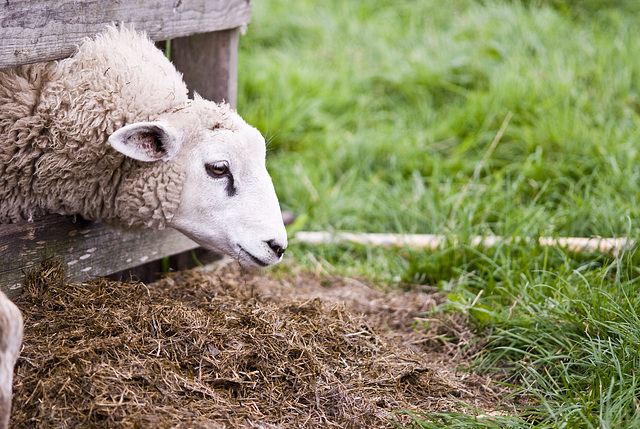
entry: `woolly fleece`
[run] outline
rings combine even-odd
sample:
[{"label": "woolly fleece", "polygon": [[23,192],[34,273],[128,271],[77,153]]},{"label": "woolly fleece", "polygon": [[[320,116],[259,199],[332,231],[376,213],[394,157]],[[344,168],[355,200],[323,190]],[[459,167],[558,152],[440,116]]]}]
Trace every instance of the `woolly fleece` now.
[{"label": "woolly fleece", "polygon": [[[127,157],[112,148],[107,141],[108,137],[122,126],[136,122],[156,120],[164,113],[184,107],[188,102],[187,89],[180,74],[146,36],[127,28],[109,27],[104,34],[84,41],[72,57],[62,60],[0,70],[0,223],[9,223],[40,216],[48,213],[77,214],[87,219],[128,227],[164,228],[171,219],[179,201],[185,167],[180,161],[144,163]],[[228,106],[216,105],[222,115],[228,114]]]}]

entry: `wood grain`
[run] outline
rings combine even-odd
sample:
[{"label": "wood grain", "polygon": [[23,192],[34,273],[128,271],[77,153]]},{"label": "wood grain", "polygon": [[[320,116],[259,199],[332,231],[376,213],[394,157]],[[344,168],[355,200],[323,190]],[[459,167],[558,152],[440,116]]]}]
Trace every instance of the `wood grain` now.
[{"label": "wood grain", "polygon": [[3,0],[0,4],[0,68],[66,57],[72,54],[82,38],[92,36],[102,31],[105,25],[111,23],[133,24],[137,30],[145,31],[154,40],[166,40],[195,34],[236,28],[249,24],[251,16],[251,5],[249,0],[40,0]]},{"label": "wood grain", "polygon": [[236,108],[238,47],[239,31],[237,28],[213,33],[199,34],[188,37],[177,38],[172,40],[172,61],[178,70],[189,70],[189,73],[184,75],[184,79],[193,97],[193,90],[206,99],[218,102],[227,102],[232,108]]},{"label": "wood grain", "polygon": [[140,265],[159,258],[196,248],[197,244],[175,230],[170,229],[154,232],[145,231],[129,232],[115,230],[102,224],[61,216],[50,216],[31,222],[24,222],[2,226],[0,237],[0,285],[9,296],[17,294],[22,285],[25,273],[38,267],[41,261],[47,258],[54,258],[64,264],[70,277],[78,279],[106,275]]}]

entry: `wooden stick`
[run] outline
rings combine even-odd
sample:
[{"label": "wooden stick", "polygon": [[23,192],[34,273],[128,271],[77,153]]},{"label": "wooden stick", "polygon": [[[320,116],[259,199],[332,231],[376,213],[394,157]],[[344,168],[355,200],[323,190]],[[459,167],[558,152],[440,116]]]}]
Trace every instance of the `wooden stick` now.
[{"label": "wooden stick", "polygon": [[[433,250],[443,247],[447,242],[446,237],[441,235],[425,234],[382,234],[378,233],[320,232],[309,232],[301,231],[295,234],[295,241],[313,244],[336,243],[348,242],[374,246],[397,247],[408,247],[420,249],[429,249]],[[586,251],[616,254],[635,245],[635,240],[623,237],[619,238],[588,237],[562,237],[558,238],[540,237],[538,241],[540,245],[564,248],[572,252]],[[467,243],[473,246],[491,247],[497,244],[511,241],[516,242],[523,240],[528,242],[532,239],[528,237],[475,236]],[[460,243],[456,239],[454,243]]]}]

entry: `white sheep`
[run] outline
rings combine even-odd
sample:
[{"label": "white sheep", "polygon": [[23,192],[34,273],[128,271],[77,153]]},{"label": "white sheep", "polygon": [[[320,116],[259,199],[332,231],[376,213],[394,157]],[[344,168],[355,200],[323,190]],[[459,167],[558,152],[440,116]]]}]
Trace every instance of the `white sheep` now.
[{"label": "white sheep", "polygon": [[0,70],[0,223],[8,223],[52,213],[75,215],[117,226],[158,229],[172,226],[206,248],[235,256],[239,261],[248,265],[268,266],[279,261],[288,242],[276,194],[265,166],[265,141],[259,133],[226,105],[213,103],[197,96],[190,101],[180,74],[147,37],[130,29],[110,27],[104,34],[83,43],[72,57],[63,60]]},{"label": "white sheep", "polygon": [[[120,227],[158,229],[173,227],[206,248],[233,256],[244,265],[265,267],[280,261],[287,245],[287,237],[274,187],[265,166],[265,141],[259,132],[248,124],[225,104],[217,104],[197,96],[190,100],[182,76],[146,36],[126,28],[109,27],[104,34],[83,42],[74,55],[67,59],[0,70],[0,223],[9,223],[53,213],[80,216]],[[0,404],[6,407],[10,398],[11,378],[17,350],[12,340],[21,343],[21,316],[3,294],[0,300]],[[8,417],[6,409],[0,407],[0,426]]]},{"label": "white sheep", "polygon": [[15,305],[0,291],[0,429],[8,428],[11,406],[13,369],[20,350],[23,331],[23,325],[21,313]]}]

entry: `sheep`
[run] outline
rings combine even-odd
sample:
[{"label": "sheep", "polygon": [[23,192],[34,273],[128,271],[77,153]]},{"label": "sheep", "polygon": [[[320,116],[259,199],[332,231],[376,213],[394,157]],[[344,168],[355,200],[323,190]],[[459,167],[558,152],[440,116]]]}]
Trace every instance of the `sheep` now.
[{"label": "sheep", "polygon": [[[225,103],[217,104],[195,95],[191,100],[181,75],[147,36],[131,28],[110,26],[101,35],[83,41],[74,55],[66,59],[0,70],[0,224],[29,220],[48,214],[73,215],[127,229],[177,229],[207,249],[231,255],[243,265],[265,267],[280,262],[287,246],[287,236],[273,184],[265,166],[266,147],[264,138]],[[8,425],[13,369],[22,339],[22,317],[17,309],[0,291],[0,429]]]},{"label": "sheep", "polygon": [[265,142],[263,137],[226,104],[217,104],[195,95],[191,100],[181,76],[161,51],[156,48],[148,37],[130,28],[110,26],[103,34],[83,42],[74,55],[67,59],[0,70],[0,223],[11,223],[52,213],[74,215],[127,229],[177,229],[206,248],[233,256],[245,265],[265,267],[280,261],[287,245],[287,237],[274,187],[265,166]]},{"label": "sheep", "polygon": [[0,290],[0,429],[8,428],[11,406],[13,369],[16,362],[21,345],[23,332],[23,323],[21,314],[17,307]]}]

